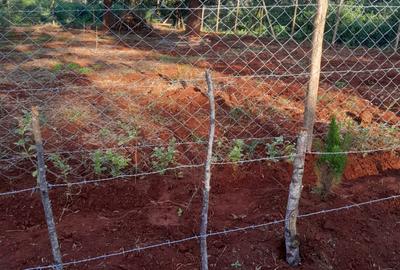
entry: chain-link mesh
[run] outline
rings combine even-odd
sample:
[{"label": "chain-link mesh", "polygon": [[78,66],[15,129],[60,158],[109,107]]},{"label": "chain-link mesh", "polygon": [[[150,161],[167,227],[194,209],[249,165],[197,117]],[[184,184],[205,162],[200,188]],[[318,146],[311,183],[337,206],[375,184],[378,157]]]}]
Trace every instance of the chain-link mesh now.
[{"label": "chain-link mesh", "polygon": [[[7,0],[2,6],[1,48],[1,136],[2,176],[8,180],[25,177],[35,170],[27,157],[34,155],[29,127],[31,105],[38,105],[42,115],[43,135],[50,168],[56,178],[72,180],[157,171],[180,165],[203,164],[205,153],[205,142],[208,132],[208,100],[205,93],[204,69],[212,69],[216,87],[217,119],[215,162],[221,162],[293,154],[294,140],[302,123],[309,73],[313,21],[316,5],[307,3],[234,2],[212,3],[183,2],[139,3],[59,2],[31,5]],[[327,17],[315,132],[317,137],[326,132],[330,118],[334,115],[354,137],[352,150],[369,150],[399,146],[399,71],[398,36],[399,6],[394,3],[330,4]]]},{"label": "chain-link mesh", "polygon": [[[179,178],[181,169],[202,166],[205,158],[209,123],[209,107],[204,76],[205,69],[211,69],[216,90],[216,136],[213,164],[238,163],[245,161],[267,160],[271,165],[280,160],[293,159],[296,137],[303,124],[304,106],[310,74],[313,22],[317,6],[307,1],[282,2],[260,1],[157,1],[87,1],[83,2],[39,1],[26,2],[5,0],[0,5],[0,173],[2,182],[0,192],[35,186],[35,151],[31,134],[31,106],[38,106],[41,114],[41,125],[50,187],[68,187],[74,192],[73,183],[96,183],[102,181],[142,177],[148,174],[174,174]],[[323,55],[314,134],[316,143],[313,151],[319,152],[318,142],[326,132],[331,117],[336,115],[342,130],[352,134],[351,152],[366,152],[385,149],[398,149],[400,142],[400,56],[399,52],[400,8],[398,2],[379,2],[333,3],[329,6],[325,30]]]}]

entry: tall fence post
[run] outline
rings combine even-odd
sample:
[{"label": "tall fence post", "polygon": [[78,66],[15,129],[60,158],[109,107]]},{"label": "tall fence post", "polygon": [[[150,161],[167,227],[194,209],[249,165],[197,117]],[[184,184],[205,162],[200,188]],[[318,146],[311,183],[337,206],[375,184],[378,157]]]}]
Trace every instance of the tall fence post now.
[{"label": "tall fence post", "polygon": [[336,10],[335,23],[331,44],[334,45],[336,41],[338,28],[340,23],[340,17],[342,10],[342,6],[344,2],[344,0],[339,0],[338,6]]},{"label": "tall fence post", "polygon": [[302,187],[302,180],[304,172],[305,157],[307,142],[307,130],[302,130],[299,135],[297,142],[296,151],[296,156],[293,163],[293,173],[290,185],[288,198],[287,207],[285,218],[285,228],[284,233],[285,239],[286,255],[286,259],[287,263],[291,266],[295,266],[299,265],[301,260],[300,258],[299,245],[300,245],[299,238],[297,234],[297,228],[296,224],[299,211],[298,208],[301,195]]},{"label": "tall fence post", "polygon": [[314,30],[312,42],[312,53],[310,73],[310,77],[308,86],[308,90],[306,100],[304,116],[304,126],[306,129],[308,134],[307,143],[307,150],[311,151],[313,135],[313,130],[314,126],[318,92],[320,75],[322,53],[323,47],[324,31],[325,27],[326,17],[328,6],[328,0],[318,0],[318,4],[317,13],[314,20]]},{"label": "tall fence post", "polygon": [[46,170],[44,158],[44,152],[42,140],[41,135],[39,119],[39,113],[37,107],[32,107],[32,128],[35,142],[37,157],[37,181],[40,191],[42,203],[44,210],[52,251],[53,256],[56,270],[63,270],[62,262],[62,258],[58,240],[50,198],[49,199],[48,184],[46,178]]},{"label": "tall fence post", "polygon": [[201,216],[200,238],[201,262],[201,270],[208,270],[208,263],[207,240],[207,232],[208,216],[209,200],[211,173],[211,163],[212,159],[213,145],[215,129],[215,108],[214,93],[214,89],[211,76],[209,71],[207,70],[205,74],[207,84],[208,88],[208,95],[210,106],[210,118],[209,137],[207,151],[207,155],[205,165],[204,185],[203,194],[203,200]]}]

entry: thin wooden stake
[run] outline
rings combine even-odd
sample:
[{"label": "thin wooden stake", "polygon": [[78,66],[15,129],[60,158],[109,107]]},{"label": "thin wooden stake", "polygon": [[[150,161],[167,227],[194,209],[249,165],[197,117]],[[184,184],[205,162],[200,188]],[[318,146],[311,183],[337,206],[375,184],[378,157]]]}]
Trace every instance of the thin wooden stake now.
[{"label": "thin wooden stake", "polygon": [[294,0],[294,12],[292,22],[291,32],[291,36],[293,36],[295,32],[296,24],[297,17],[298,5],[298,0]]},{"label": "thin wooden stake", "polygon": [[400,41],[400,22],[399,20],[398,25],[397,34],[395,42],[394,51],[396,52],[398,50]]},{"label": "thin wooden stake", "polygon": [[203,32],[204,30],[204,19],[205,11],[205,7],[204,3],[202,7],[201,20],[201,26],[200,31]]},{"label": "thin wooden stake", "polygon": [[237,4],[236,7],[236,12],[234,26],[234,33],[238,32],[237,31],[238,23],[239,12],[240,4],[240,0],[237,0],[236,3]]},{"label": "thin wooden stake", "polygon": [[56,270],[63,270],[62,259],[56,229],[55,223],[48,191],[48,184],[46,178],[46,169],[44,159],[44,152],[40,130],[39,115],[38,111],[36,107],[32,107],[32,126],[35,143],[36,147],[37,159],[37,182],[40,190],[41,198],[44,210],[52,251],[53,256]]},{"label": "thin wooden stake", "polygon": [[331,44],[334,45],[336,41],[337,37],[337,33],[340,22],[340,17],[342,10],[342,6],[344,2],[344,0],[339,0],[339,3],[336,12],[335,24],[334,28],[333,33]]},{"label": "thin wooden stake", "polygon": [[273,38],[276,39],[275,31],[274,31],[272,22],[269,16],[269,11],[268,13],[267,7],[265,1],[266,0],[263,0],[262,3],[263,3],[263,7],[265,11],[265,13],[268,23],[269,24],[271,33]]},{"label": "thin wooden stake", "polygon": [[321,63],[323,46],[324,31],[325,27],[326,17],[328,6],[328,0],[318,0],[318,7],[314,22],[314,30],[312,44],[312,53],[311,64],[310,77],[308,86],[308,90],[306,100],[304,116],[304,126],[307,130],[308,134],[307,150],[311,151],[312,144],[313,130],[314,126],[316,109],[318,92],[319,84]]},{"label": "thin wooden stake", "polygon": [[300,257],[299,247],[300,243],[297,233],[297,226],[296,226],[299,209],[298,211],[300,196],[301,198],[302,184],[302,180],[304,172],[305,155],[306,151],[307,141],[307,130],[302,130],[299,135],[297,142],[296,152],[296,156],[293,163],[293,173],[290,185],[288,198],[287,207],[285,218],[285,233],[286,259],[287,263],[291,266],[295,266],[299,265],[301,260]]},{"label": "thin wooden stake", "polygon": [[208,88],[208,95],[210,106],[210,118],[209,137],[207,151],[207,156],[205,164],[204,186],[203,191],[203,200],[201,218],[200,236],[201,264],[201,270],[208,270],[208,263],[207,240],[207,236],[206,238],[207,230],[208,216],[209,200],[211,173],[211,166],[215,128],[215,109],[214,92],[214,88],[210,72],[206,71],[205,75]]},{"label": "thin wooden stake", "polygon": [[217,13],[216,17],[217,15],[216,22],[216,31],[218,34],[219,30],[220,16],[220,12],[221,0],[218,0],[217,5]]}]

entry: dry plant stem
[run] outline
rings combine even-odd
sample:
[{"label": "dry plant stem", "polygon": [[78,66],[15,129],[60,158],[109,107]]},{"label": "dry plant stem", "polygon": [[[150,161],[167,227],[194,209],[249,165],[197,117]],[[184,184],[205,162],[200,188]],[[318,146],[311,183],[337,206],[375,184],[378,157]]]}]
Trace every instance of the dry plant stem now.
[{"label": "dry plant stem", "polygon": [[51,246],[56,270],[63,270],[62,262],[62,258],[58,240],[50,198],[49,199],[48,184],[46,178],[46,169],[44,159],[44,153],[41,135],[40,128],[38,108],[32,106],[32,128],[35,142],[36,146],[37,158],[37,182],[40,190],[41,198],[43,206],[46,219]]},{"label": "dry plant stem", "polygon": [[327,10],[328,6],[328,0],[318,0],[318,7],[314,22],[314,30],[312,44],[312,52],[311,65],[310,76],[306,101],[304,116],[304,126],[307,130],[308,134],[307,145],[307,150],[311,151],[313,132],[317,102],[318,91],[320,75],[321,62],[323,46],[323,41]]},{"label": "dry plant stem", "polygon": [[211,171],[212,151],[214,138],[215,128],[215,110],[214,93],[214,89],[210,73],[208,70],[205,74],[208,88],[208,95],[210,106],[210,118],[209,137],[207,151],[207,156],[205,164],[204,186],[203,193],[203,200],[201,217],[200,238],[201,262],[201,270],[208,270],[208,257],[206,236],[207,232],[208,215],[210,186],[211,175]]},{"label": "dry plant stem", "polygon": [[307,139],[307,130],[302,130],[297,141],[296,156],[293,163],[293,173],[290,185],[288,199],[287,208],[285,218],[285,232],[284,230],[286,253],[286,259],[287,263],[291,266],[296,266],[300,264],[299,240],[298,238],[296,225],[297,219],[299,212],[298,208],[301,195],[302,187],[302,180],[304,172],[305,155],[306,151]]}]

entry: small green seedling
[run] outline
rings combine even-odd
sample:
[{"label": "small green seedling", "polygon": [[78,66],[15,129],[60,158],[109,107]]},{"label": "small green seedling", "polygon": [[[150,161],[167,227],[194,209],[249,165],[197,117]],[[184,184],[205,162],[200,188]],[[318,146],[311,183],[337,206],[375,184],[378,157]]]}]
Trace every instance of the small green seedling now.
[{"label": "small green seedling", "polygon": [[36,149],[32,139],[32,116],[30,112],[25,110],[22,111],[23,115],[20,117],[15,118],[18,122],[18,126],[15,131],[18,137],[17,143],[13,143],[20,149],[22,155],[26,155],[28,156],[34,154],[34,150]]},{"label": "small green seedling", "polygon": [[71,171],[71,168],[67,161],[58,154],[52,154],[49,156],[50,162],[51,160],[53,164],[61,173],[61,174],[64,178],[68,176],[68,175]]},{"label": "small green seedling", "polygon": [[157,172],[158,170],[160,174],[163,175],[168,167],[169,166],[175,163],[176,147],[176,141],[174,137],[173,139],[171,139],[167,148],[163,147],[156,147],[153,151],[153,152],[151,156],[153,159],[152,163],[153,167]]},{"label": "small green seedling", "polygon": [[235,163],[240,161],[241,160],[243,156],[243,152],[245,144],[243,140],[239,139],[238,139],[234,141],[234,144],[231,150],[228,155],[228,157],[230,161]]},{"label": "small green seedling", "polygon": [[96,175],[102,174],[108,171],[115,177],[121,174],[121,171],[127,167],[129,163],[130,159],[122,155],[111,150],[108,150],[105,152],[96,149],[92,156],[93,168]]}]

